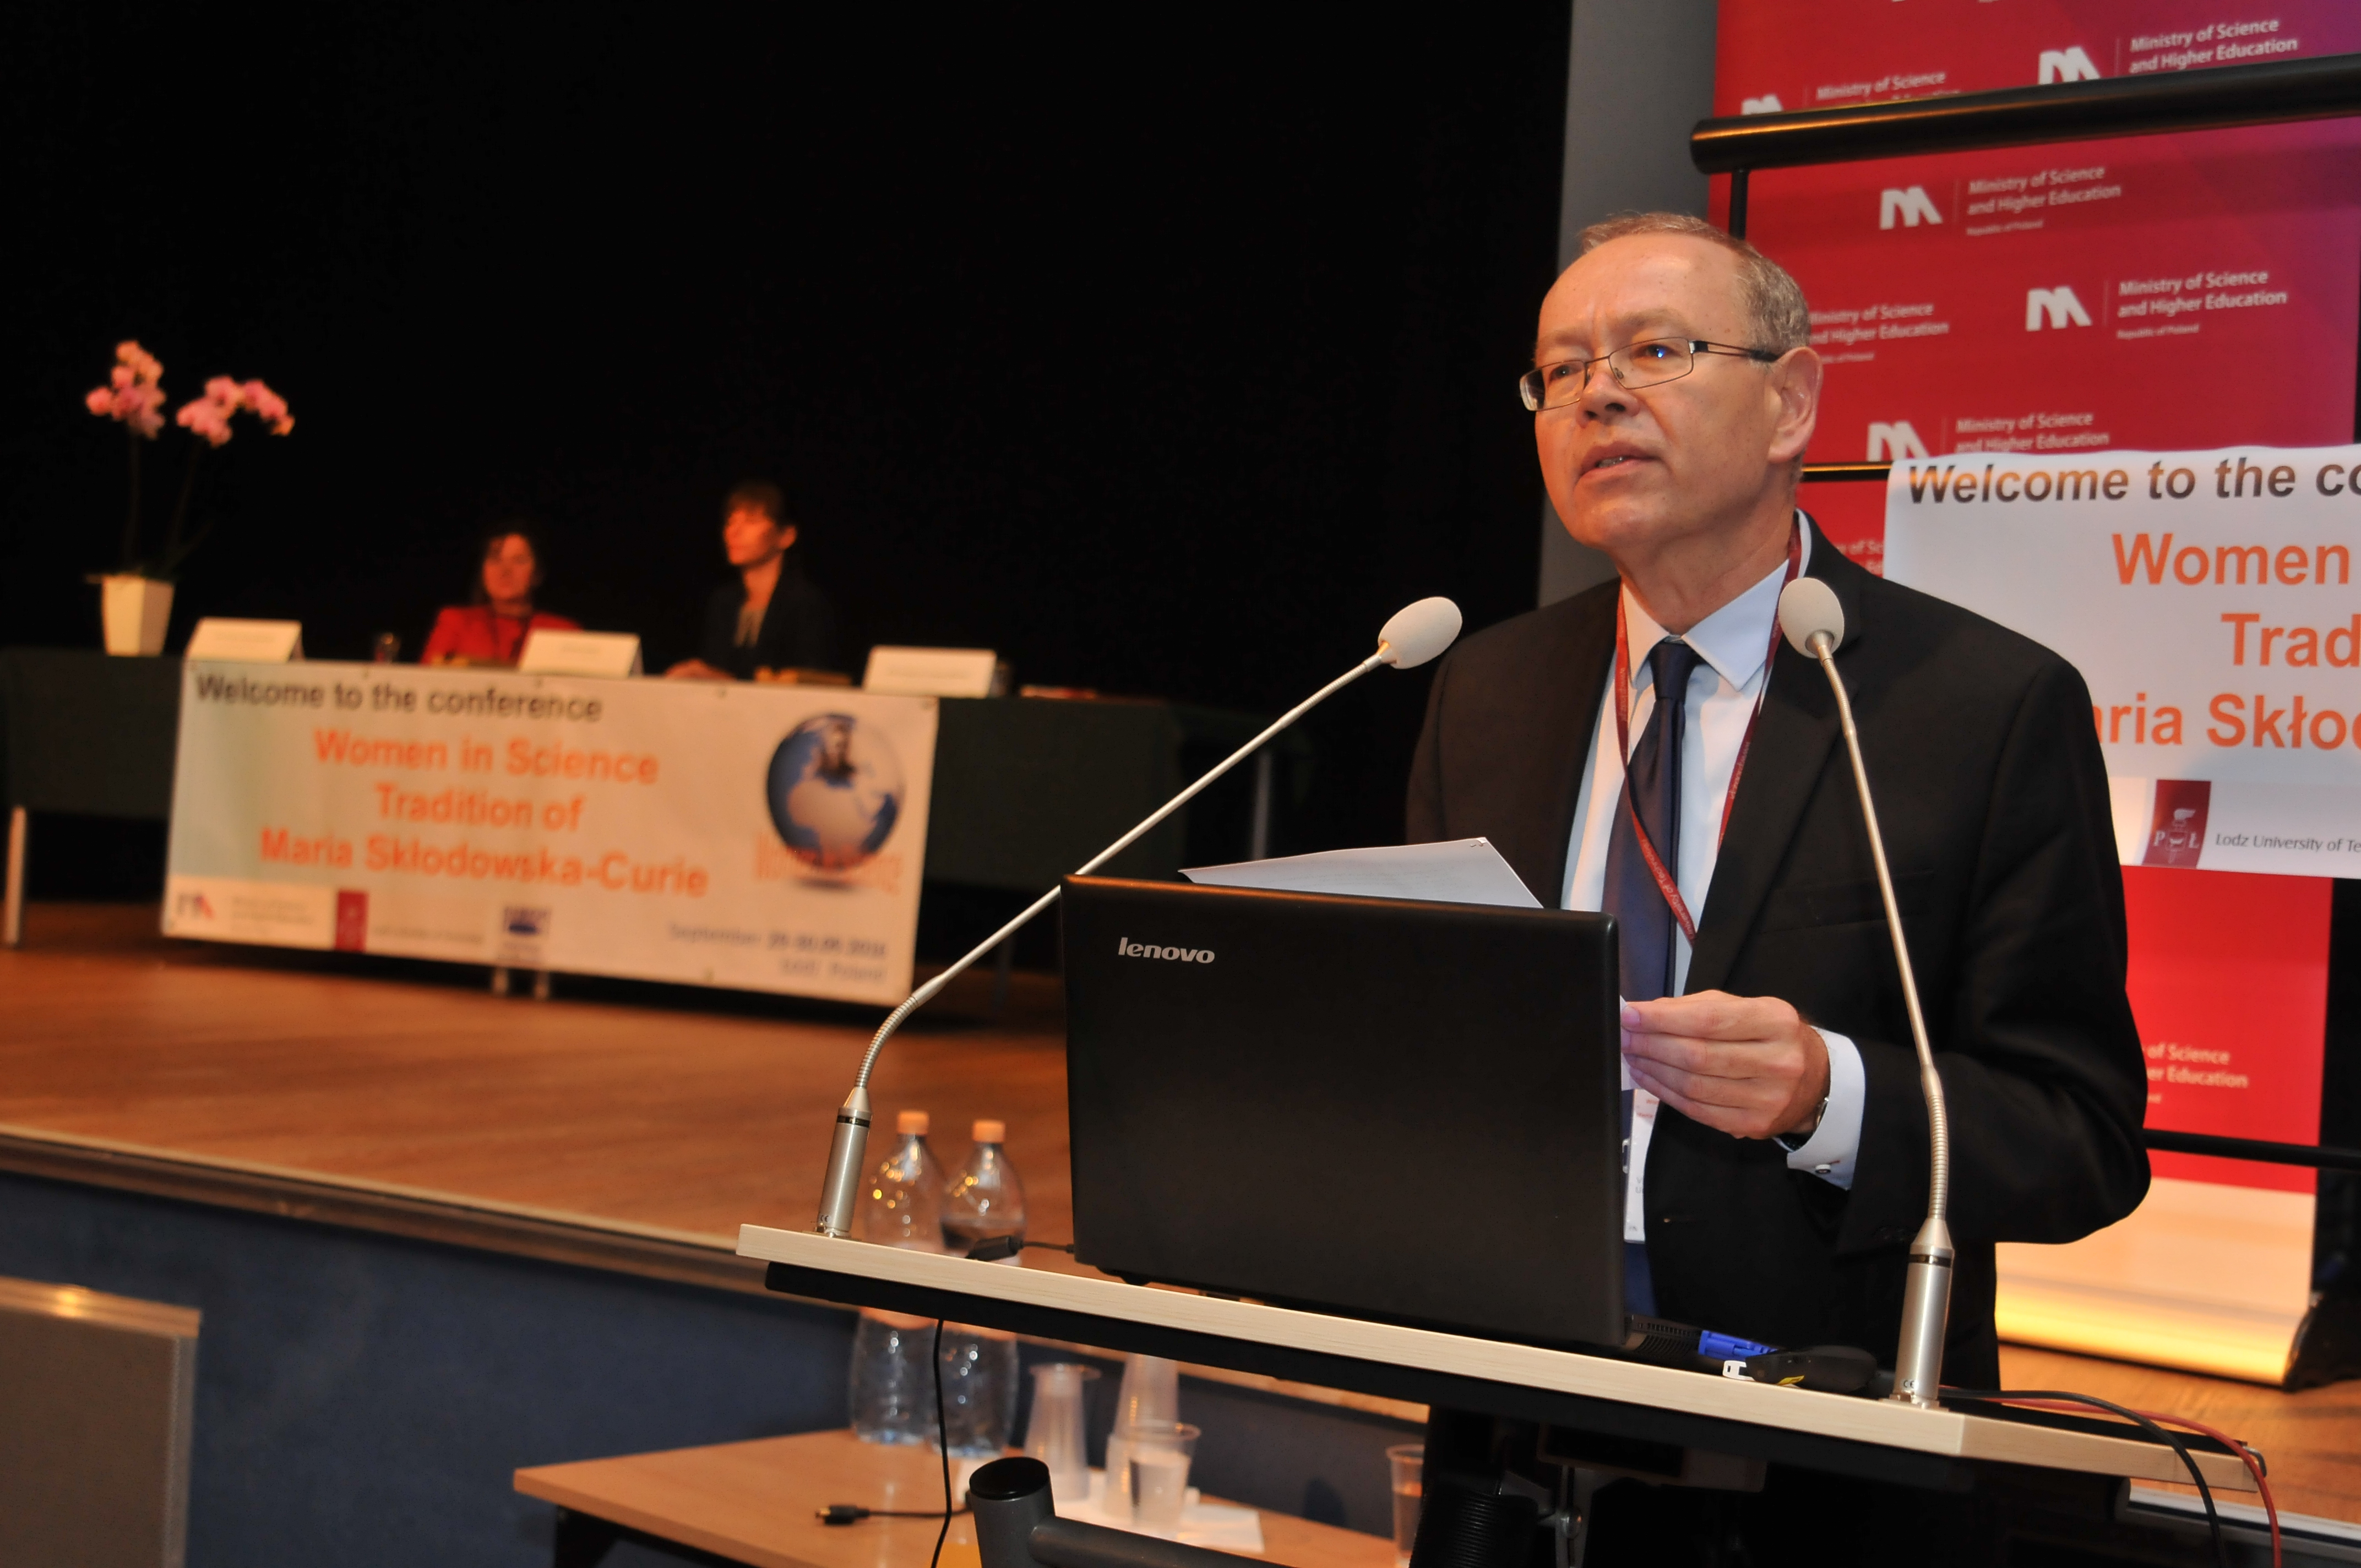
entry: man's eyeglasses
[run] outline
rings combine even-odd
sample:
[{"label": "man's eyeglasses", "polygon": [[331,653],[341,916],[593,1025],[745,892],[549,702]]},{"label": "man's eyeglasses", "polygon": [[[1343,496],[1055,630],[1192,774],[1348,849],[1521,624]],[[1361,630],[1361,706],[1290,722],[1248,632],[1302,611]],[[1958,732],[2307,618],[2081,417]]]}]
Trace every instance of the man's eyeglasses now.
[{"label": "man's eyeglasses", "polygon": [[1589,383],[1592,368],[1604,362],[1618,385],[1630,390],[1686,377],[1694,367],[1696,355],[1711,354],[1742,357],[1771,365],[1784,356],[1779,352],[1678,338],[1658,338],[1634,342],[1597,358],[1568,360],[1537,367],[1519,378],[1520,392],[1525,407],[1532,412],[1566,406],[1579,400]]}]

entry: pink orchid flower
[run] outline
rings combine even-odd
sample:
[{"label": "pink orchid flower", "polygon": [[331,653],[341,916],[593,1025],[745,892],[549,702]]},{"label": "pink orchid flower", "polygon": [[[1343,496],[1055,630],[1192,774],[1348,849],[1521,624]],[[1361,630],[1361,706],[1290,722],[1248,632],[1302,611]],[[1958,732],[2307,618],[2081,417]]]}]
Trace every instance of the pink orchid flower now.
[{"label": "pink orchid flower", "polygon": [[218,448],[231,438],[230,417],[240,411],[253,412],[275,434],[284,435],[291,431],[294,423],[284,399],[258,378],[241,383],[231,378],[216,377],[207,380],[203,397],[181,407],[176,421]]},{"label": "pink orchid flower", "polygon": [[87,393],[84,405],[96,416],[115,419],[138,434],[152,439],[162,430],[163,394],[159,384],[163,366],[132,339],[116,345],[116,366],[110,371],[109,384]]},{"label": "pink orchid flower", "polygon": [[224,407],[210,398],[202,398],[182,405],[176,416],[176,422],[205,440],[209,445],[218,448],[231,438],[229,417],[234,409]]},{"label": "pink orchid flower", "polygon": [[246,408],[270,428],[272,433],[283,435],[291,432],[294,422],[284,400],[258,378],[247,380],[243,389]]}]

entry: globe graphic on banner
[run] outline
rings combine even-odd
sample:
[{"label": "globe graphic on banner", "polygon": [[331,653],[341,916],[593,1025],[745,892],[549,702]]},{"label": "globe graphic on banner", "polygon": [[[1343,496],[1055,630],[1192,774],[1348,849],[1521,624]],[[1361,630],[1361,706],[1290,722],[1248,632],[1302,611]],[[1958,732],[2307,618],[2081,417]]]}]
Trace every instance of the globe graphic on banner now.
[{"label": "globe graphic on banner", "polygon": [[857,868],[874,855],[890,838],[901,811],[905,784],[899,760],[884,737],[842,714],[822,714],[801,722],[778,746],[769,764],[766,793],[770,814],[782,840],[797,860],[816,871],[840,872]]}]

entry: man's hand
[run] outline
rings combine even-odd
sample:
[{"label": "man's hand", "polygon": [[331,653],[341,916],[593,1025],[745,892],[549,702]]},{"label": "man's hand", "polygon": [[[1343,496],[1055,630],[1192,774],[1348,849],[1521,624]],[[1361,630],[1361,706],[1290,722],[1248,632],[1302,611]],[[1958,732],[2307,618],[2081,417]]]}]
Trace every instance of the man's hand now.
[{"label": "man's hand", "polygon": [[1743,1138],[1804,1134],[1816,1125],[1819,1103],[1828,1091],[1829,1069],[1826,1044],[1789,1003],[1773,998],[1742,998],[1717,991],[1622,1005],[1621,1047],[1633,1081],[1692,1120]]},{"label": "man's hand", "polygon": [[664,676],[671,679],[732,680],[736,678],[727,671],[713,666],[699,659],[692,658],[678,662],[665,670]]}]

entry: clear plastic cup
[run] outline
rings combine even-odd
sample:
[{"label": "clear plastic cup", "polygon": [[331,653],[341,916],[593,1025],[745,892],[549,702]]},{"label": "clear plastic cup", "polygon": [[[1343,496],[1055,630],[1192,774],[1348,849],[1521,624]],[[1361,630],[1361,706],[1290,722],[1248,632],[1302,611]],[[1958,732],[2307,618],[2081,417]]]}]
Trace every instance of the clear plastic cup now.
[{"label": "clear plastic cup", "polygon": [[1079,1505],[1089,1497],[1089,1473],[1084,1417],[1084,1393],[1087,1383],[1100,1376],[1094,1368],[1073,1363],[1050,1363],[1033,1366],[1034,1397],[1027,1425],[1026,1454],[1041,1462],[1050,1473],[1052,1500]]},{"label": "clear plastic cup", "polygon": [[1124,1445],[1125,1462],[1124,1491],[1129,1497],[1132,1526],[1136,1530],[1177,1540],[1187,1496],[1189,1473],[1200,1429],[1178,1421],[1144,1421],[1126,1424],[1117,1432]]},{"label": "clear plastic cup", "polygon": [[1415,1541],[1422,1499],[1423,1443],[1391,1446],[1385,1451],[1389,1466],[1395,1556],[1400,1568],[1408,1568]]},{"label": "clear plastic cup", "polygon": [[1108,1509],[1117,1517],[1126,1517],[1132,1506],[1129,1491],[1128,1447],[1124,1434],[1127,1425],[1143,1422],[1178,1422],[1177,1363],[1168,1359],[1135,1354],[1128,1356],[1104,1456]]}]

